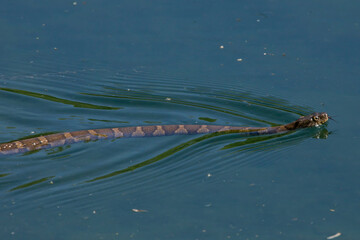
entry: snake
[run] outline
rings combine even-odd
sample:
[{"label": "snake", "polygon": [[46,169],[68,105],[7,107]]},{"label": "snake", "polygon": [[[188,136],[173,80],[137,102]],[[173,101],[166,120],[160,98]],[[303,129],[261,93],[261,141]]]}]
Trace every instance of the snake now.
[{"label": "snake", "polygon": [[156,125],[142,126],[124,127],[112,128],[94,129],[66,132],[38,136],[31,138],[4,143],[0,144],[0,155],[4,155],[22,153],[49,148],[58,147],[79,142],[89,141],[101,139],[116,138],[150,137],[177,135],[184,135],[203,134],[219,132],[220,133],[240,133],[250,135],[260,135],[282,133],[304,128],[317,127],[327,122],[330,117],[324,112],[316,112],[306,116],[302,116],[297,120],[287,124],[277,126],[265,127],[249,127],[237,126],[215,125]]}]

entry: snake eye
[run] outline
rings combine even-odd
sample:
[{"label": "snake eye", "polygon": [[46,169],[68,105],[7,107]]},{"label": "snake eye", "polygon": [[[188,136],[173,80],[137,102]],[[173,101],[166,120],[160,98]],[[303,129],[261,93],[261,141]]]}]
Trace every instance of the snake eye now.
[{"label": "snake eye", "polygon": [[314,121],[318,121],[319,119],[319,117],[318,116],[314,116],[313,119]]}]

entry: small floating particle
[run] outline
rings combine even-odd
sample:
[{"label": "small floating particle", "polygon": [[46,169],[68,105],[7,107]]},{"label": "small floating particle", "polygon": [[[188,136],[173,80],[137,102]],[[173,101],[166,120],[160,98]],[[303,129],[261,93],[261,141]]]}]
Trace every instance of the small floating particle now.
[{"label": "small floating particle", "polygon": [[164,99],[167,101],[171,101],[171,98],[168,97]]},{"label": "small floating particle", "polygon": [[222,45],[218,48],[223,49],[224,49],[224,46]]},{"label": "small floating particle", "polygon": [[266,56],[275,56],[275,54],[273,53],[268,52],[264,52],[263,55]]},{"label": "small floating particle", "polygon": [[208,172],[207,177],[211,177],[212,175],[213,174],[209,173]]},{"label": "small floating particle", "polygon": [[76,6],[77,4],[76,0],[75,2],[74,0],[73,5]]},{"label": "small floating particle", "polygon": [[341,236],[341,233],[339,232],[331,236],[328,236],[327,239],[333,239],[338,237]]},{"label": "small floating particle", "polygon": [[148,210],[136,209],[132,209],[132,211],[137,213],[144,212],[148,212]]},{"label": "small floating particle", "polygon": [[240,62],[244,60],[242,58],[238,58],[237,61]]},{"label": "small floating particle", "polygon": [[335,209],[330,209],[331,212],[335,212]]},{"label": "small floating particle", "polygon": [[96,214],[96,211],[94,209],[92,213],[95,214]]}]

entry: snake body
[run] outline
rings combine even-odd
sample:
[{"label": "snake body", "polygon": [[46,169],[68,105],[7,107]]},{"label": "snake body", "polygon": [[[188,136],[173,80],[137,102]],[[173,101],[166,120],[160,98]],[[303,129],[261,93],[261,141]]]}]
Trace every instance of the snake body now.
[{"label": "snake body", "polygon": [[259,135],[281,133],[298,129],[322,125],[323,123],[327,122],[329,118],[327,114],[323,112],[324,113],[314,113],[310,115],[301,117],[297,120],[288,124],[272,127],[252,127],[230,126],[208,125],[165,125],[143,126],[111,128],[84,130],[51,134],[0,144],[0,155],[13,154],[61,146],[78,142],[110,138],[150,137],[160,136],[179,135],[204,134],[218,132],[241,133],[249,135]]}]

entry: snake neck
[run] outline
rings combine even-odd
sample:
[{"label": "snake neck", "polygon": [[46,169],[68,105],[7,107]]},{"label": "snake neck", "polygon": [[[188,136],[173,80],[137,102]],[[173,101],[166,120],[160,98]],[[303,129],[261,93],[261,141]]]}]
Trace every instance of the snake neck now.
[{"label": "snake neck", "polygon": [[282,127],[289,131],[294,130],[301,128],[305,128],[307,126],[303,126],[298,120],[293,122],[292,122],[288,124],[282,125]]}]

